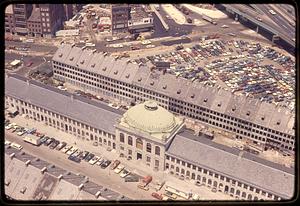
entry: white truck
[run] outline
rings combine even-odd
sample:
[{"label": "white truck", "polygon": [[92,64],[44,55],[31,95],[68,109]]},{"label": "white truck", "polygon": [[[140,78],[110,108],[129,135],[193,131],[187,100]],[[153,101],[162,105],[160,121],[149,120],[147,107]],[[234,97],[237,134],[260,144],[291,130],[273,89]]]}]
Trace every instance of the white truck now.
[{"label": "white truck", "polygon": [[23,139],[24,141],[34,145],[36,146],[40,146],[41,144],[41,138],[37,136],[31,134],[27,134],[27,135],[23,137]]},{"label": "white truck", "polygon": [[212,18],[204,14],[202,14],[202,19],[203,19],[211,23],[212,24],[217,25],[217,22]]}]

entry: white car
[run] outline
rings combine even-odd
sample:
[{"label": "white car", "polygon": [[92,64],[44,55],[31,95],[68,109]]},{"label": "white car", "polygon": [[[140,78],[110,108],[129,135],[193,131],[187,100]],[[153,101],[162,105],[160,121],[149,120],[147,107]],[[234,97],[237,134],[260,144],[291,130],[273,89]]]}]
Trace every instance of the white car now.
[{"label": "white car", "polygon": [[78,156],[79,155],[81,151],[79,150],[78,150],[72,155],[74,156]]},{"label": "white car", "polygon": [[118,174],[125,168],[124,165],[121,164],[120,163],[114,171],[117,175]]},{"label": "white car", "polygon": [[229,26],[227,25],[222,25],[221,28],[229,28]]},{"label": "white car", "polygon": [[10,141],[6,140],[5,141],[5,145],[10,145],[12,143]]},{"label": "white car", "polygon": [[150,44],[145,47],[147,48],[154,48],[156,46],[152,44]]},{"label": "white car", "polygon": [[73,147],[69,145],[65,146],[61,151],[64,153],[66,153],[68,151]]},{"label": "white car", "polygon": [[88,162],[92,165],[93,165],[101,158],[99,156],[95,156]]},{"label": "white car", "polygon": [[15,124],[17,123],[12,123],[8,124],[5,128],[5,129],[9,130],[17,125]]},{"label": "white car", "polygon": [[99,156],[99,160],[95,163],[98,167],[99,166],[106,160],[104,158],[100,158]]},{"label": "white car", "polygon": [[27,132],[27,129],[24,129],[20,131],[16,134],[20,136],[21,136]]},{"label": "white car", "polygon": [[151,43],[151,41],[149,40],[144,40],[140,42],[144,45],[152,44]]},{"label": "white car", "polygon": [[69,151],[68,150],[66,154],[69,155],[73,154],[74,153],[79,149],[75,147],[72,147]]},{"label": "white car", "polygon": [[122,169],[124,170],[120,173],[120,177],[123,178],[124,178],[130,174],[130,171],[129,171],[125,169]]}]

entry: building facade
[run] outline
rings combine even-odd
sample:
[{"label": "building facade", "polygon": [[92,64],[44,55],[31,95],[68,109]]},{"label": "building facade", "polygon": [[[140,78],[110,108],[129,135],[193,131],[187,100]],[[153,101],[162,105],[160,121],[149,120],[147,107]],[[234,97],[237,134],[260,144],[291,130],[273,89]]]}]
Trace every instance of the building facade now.
[{"label": "building facade", "polygon": [[28,34],[28,35],[32,36],[36,36],[41,37],[43,35],[42,30],[41,18],[40,9],[35,6],[34,7],[32,11],[31,15],[28,20],[27,22]]},{"label": "building facade", "polygon": [[22,35],[27,35],[28,33],[27,25],[27,21],[31,14],[33,6],[31,5],[33,4],[12,4],[13,8],[14,20],[15,20],[14,24],[15,28],[14,29],[17,34]]},{"label": "building facade", "polygon": [[294,169],[285,167],[259,158],[254,155],[239,150],[215,143],[205,138],[195,136],[184,129],[183,123],[172,114],[151,100],[131,108],[125,113],[102,104],[82,97],[76,97],[69,93],[16,75],[6,76],[5,83],[5,102],[7,106],[17,109],[20,114],[25,114],[30,118],[73,135],[84,140],[89,144],[97,141],[100,146],[113,148],[119,152],[132,157],[133,161],[141,161],[150,169],[164,171],[181,178],[193,180],[198,184],[204,185],[240,199],[256,200],[263,199],[271,200],[290,199],[294,193]]},{"label": "building facade", "polygon": [[112,20],[111,28],[112,34],[124,33],[128,32],[128,21],[130,18],[130,6],[127,4],[112,4],[111,7],[111,22]]},{"label": "building facade", "polygon": [[282,151],[294,153],[295,147],[295,121],[294,114],[287,109],[244,96],[236,96],[229,91],[217,88],[209,87],[197,82],[190,82],[186,79],[178,78],[173,75],[151,69],[146,66],[131,63],[130,59],[124,59],[118,60],[106,54],[102,54],[98,52],[80,48],[70,45],[62,45],[57,51],[53,58],[52,62],[53,66],[54,78],[72,85],[89,92],[106,96],[107,98],[126,103],[136,103],[143,102],[147,100],[154,100],[161,106],[176,114],[180,114],[186,116],[204,124],[235,134],[237,139],[241,139],[261,149],[272,148]]},{"label": "building facade", "polygon": [[15,30],[14,32],[14,18],[13,11],[13,7],[11,4],[7,6],[5,10],[5,32],[7,32],[13,34],[14,34]]},{"label": "building facade", "polygon": [[138,33],[142,32],[151,31],[152,30],[154,26],[153,21],[153,17],[151,13],[146,12],[144,8],[141,6],[133,6],[135,7],[131,7],[130,15],[130,19],[128,22],[128,29],[130,33]]}]

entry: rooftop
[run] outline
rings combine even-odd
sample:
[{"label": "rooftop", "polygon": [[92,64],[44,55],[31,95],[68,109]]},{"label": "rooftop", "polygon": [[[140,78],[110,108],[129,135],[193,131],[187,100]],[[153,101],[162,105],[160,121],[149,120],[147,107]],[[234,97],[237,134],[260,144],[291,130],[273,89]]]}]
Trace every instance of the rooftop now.
[{"label": "rooftop", "polygon": [[5,14],[13,14],[13,6],[14,5],[10,4],[5,8]]},{"label": "rooftop", "polygon": [[[244,96],[237,96],[228,91],[216,87],[206,86],[199,82],[191,82],[190,80],[180,77],[176,78],[174,75],[157,71],[151,72],[149,67],[135,64],[130,62],[130,59],[123,59],[116,60],[112,57],[96,51],[92,52],[89,50],[65,44],[58,49],[53,58],[54,61],[65,63],[72,66],[78,66],[80,68],[105,77],[109,77],[113,79],[122,81],[135,86],[140,86],[170,97],[183,100],[189,103],[200,106],[205,108],[212,109],[222,112],[226,115],[230,115],[239,119],[251,121],[261,126],[292,135],[294,135],[294,128],[295,114],[290,112],[287,108],[278,107],[273,104],[262,102],[253,98]],[[84,64],[79,63],[78,59],[84,60]],[[248,108],[253,109],[248,115]],[[261,121],[261,116],[265,117]]]},{"label": "rooftop", "polygon": [[205,168],[230,177],[250,185],[262,188],[266,191],[271,193],[288,199],[292,197],[294,192],[294,169],[285,167],[281,165],[264,160],[246,152],[242,152],[237,149],[218,144],[205,138],[195,136],[188,132],[184,132],[176,135],[167,151],[167,154],[171,155],[200,166],[200,167]]},{"label": "rooftop", "polygon": [[41,22],[41,19],[40,8],[34,8],[32,11],[31,15],[28,20],[30,22]]}]

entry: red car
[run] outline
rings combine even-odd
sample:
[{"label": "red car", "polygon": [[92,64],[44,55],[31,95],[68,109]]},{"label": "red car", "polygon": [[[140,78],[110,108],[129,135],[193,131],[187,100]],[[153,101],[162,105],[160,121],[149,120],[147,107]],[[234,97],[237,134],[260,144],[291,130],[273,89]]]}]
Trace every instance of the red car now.
[{"label": "red car", "polygon": [[153,192],[152,195],[153,197],[159,200],[162,200],[162,195],[155,192]]},{"label": "red car", "polygon": [[27,63],[26,66],[28,67],[32,66],[33,62],[31,62],[31,61]]}]

